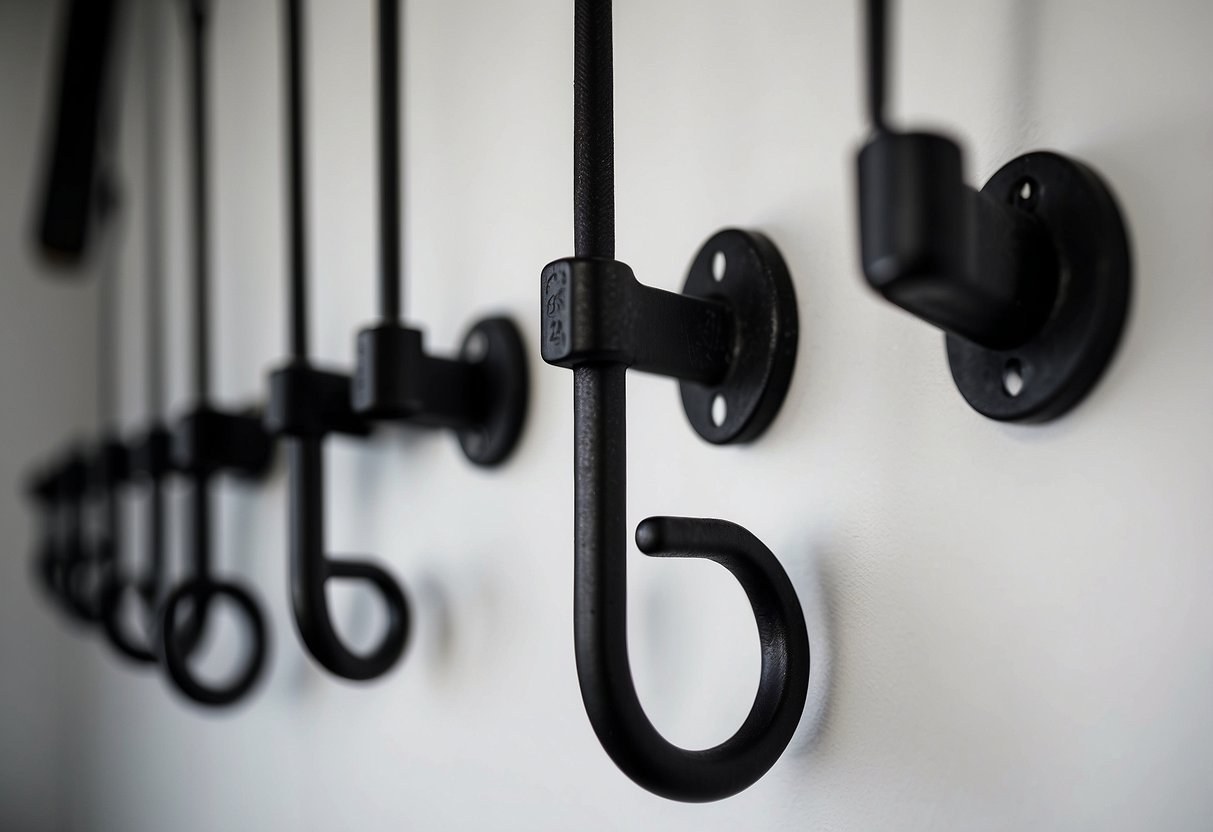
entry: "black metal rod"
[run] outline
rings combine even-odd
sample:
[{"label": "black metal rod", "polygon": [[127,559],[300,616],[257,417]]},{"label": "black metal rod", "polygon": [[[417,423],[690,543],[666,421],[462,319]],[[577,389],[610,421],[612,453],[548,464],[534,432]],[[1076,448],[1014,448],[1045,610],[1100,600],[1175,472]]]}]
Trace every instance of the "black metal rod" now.
[{"label": "black metal rod", "polygon": [[378,62],[380,185],[379,195],[381,260],[380,267],[380,303],[382,320],[390,322],[399,322],[402,312],[402,259],[400,155],[399,10],[399,0],[379,0],[379,47]]},{"label": "black metal rod", "polygon": [[870,123],[876,132],[886,131],[885,115],[888,41],[887,40],[887,0],[868,0],[866,22],[867,93]]},{"label": "black metal rod", "polygon": [[613,119],[612,9],[611,0],[577,0],[575,9],[574,109],[574,223],[575,253],[577,257],[615,258]]},{"label": "black metal rod", "polygon": [[163,234],[163,159],[162,146],[162,29],[160,24],[158,3],[147,3],[144,11],[146,15],[144,85],[145,224],[145,328],[147,363],[145,382],[149,422],[159,423],[164,414],[164,355],[162,289],[164,262],[162,238]]},{"label": "black metal rod", "polygon": [[284,21],[285,25],[287,101],[289,239],[290,349],[292,357],[306,360],[308,353],[307,298],[307,273],[305,167],[303,76],[303,18],[301,0],[286,0]]},{"label": "black metal rod", "polygon": [[189,11],[190,30],[189,47],[191,95],[190,151],[191,155],[193,252],[194,381],[196,399],[200,405],[209,399],[210,392],[209,237],[209,203],[207,191],[208,167],[207,76],[207,0],[191,0]]},{"label": "black metal rod", "polygon": [[98,415],[102,435],[107,435],[116,428],[116,390],[117,376],[114,365],[117,358],[118,305],[117,298],[118,289],[120,248],[117,234],[112,234],[103,242],[102,261],[102,271],[99,282],[98,324],[96,360],[96,384]]}]

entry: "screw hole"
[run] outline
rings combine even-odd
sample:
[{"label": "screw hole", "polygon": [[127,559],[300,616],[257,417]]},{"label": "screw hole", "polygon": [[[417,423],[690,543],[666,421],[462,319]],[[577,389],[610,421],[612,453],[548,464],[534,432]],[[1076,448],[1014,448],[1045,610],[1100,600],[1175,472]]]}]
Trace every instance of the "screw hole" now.
[{"label": "screw hole", "polygon": [[482,361],[485,357],[487,353],[487,338],[482,332],[476,331],[469,336],[465,345],[464,352],[465,360],[473,363]]},{"label": "screw hole", "polygon": [[1019,361],[1015,359],[1011,359],[1006,362],[1004,367],[1002,380],[1004,391],[1007,395],[1013,398],[1018,396],[1022,392],[1024,385],[1024,381],[1022,371],[1022,367]]},{"label": "screw hole", "polygon": [[1038,188],[1035,182],[1030,178],[1025,177],[1018,182],[1012,193],[1012,201],[1024,208],[1031,208],[1036,202],[1038,195]]},{"label": "screw hole", "polygon": [[726,255],[719,251],[714,254],[712,262],[712,274],[714,279],[718,282],[722,281],[725,275],[727,264]]},{"label": "screw hole", "polygon": [[727,404],[725,398],[721,395],[717,395],[712,399],[711,410],[711,416],[713,424],[717,427],[721,427],[724,423],[727,417]]}]

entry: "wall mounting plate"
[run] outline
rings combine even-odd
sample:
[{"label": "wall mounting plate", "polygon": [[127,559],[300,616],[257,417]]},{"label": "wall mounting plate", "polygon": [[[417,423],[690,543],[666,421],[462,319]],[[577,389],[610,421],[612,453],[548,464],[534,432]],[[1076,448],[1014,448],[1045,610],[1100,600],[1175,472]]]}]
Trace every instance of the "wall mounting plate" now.
[{"label": "wall mounting plate", "polygon": [[1131,261],[1126,230],[1114,197],[1099,176],[1085,165],[1053,152],[1034,152],[1017,157],[994,174],[981,191],[1041,218],[1055,244],[1061,267],[1061,283],[1052,313],[1041,329],[1026,343],[1013,349],[993,350],[951,334],[945,339],[953,380],[968,403],[981,414],[1000,421],[1043,422],[1060,416],[1083,399],[1099,379],[1115,351],[1127,316],[1131,287]]},{"label": "wall mounting plate", "polygon": [[489,466],[501,463],[514,448],[522,431],[529,395],[528,370],[525,349],[517,327],[509,318],[493,317],[480,320],[470,329],[462,344],[460,359],[480,369],[476,391],[481,400],[483,418],[477,426],[459,429],[457,433],[460,445],[467,458],[476,465]]},{"label": "wall mounting plate", "polygon": [[682,291],[684,295],[721,301],[730,306],[735,324],[733,352],[726,376],[715,385],[680,380],[681,399],[689,421],[700,437],[714,444],[745,442],[757,438],[773,421],[785,397],[794,370],[798,341],[798,313],[795,293],[787,266],[775,245],[763,234],[728,228],[716,233],[706,242],[695,257]]}]

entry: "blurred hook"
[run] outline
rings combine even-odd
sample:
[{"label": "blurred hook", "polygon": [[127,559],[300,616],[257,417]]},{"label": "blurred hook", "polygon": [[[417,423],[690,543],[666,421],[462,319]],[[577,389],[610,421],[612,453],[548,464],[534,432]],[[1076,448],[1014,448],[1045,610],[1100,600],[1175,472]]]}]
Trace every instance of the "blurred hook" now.
[{"label": "blurred hook", "polygon": [[[237,582],[216,580],[211,573],[211,489],[215,475],[226,471],[254,479],[265,475],[272,459],[273,443],[256,414],[219,411],[210,405],[209,225],[207,192],[206,53],[207,0],[187,0],[190,33],[191,165],[193,201],[193,282],[195,407],[175,425],[171,438],[171,464],[191,481],[190,506],[191,576],[168,593],[160,612],[155,645],[168,677],[179,692],[197,703],[212,706],[231,705],[245,696],[260,678],[267,654],[268,633],[264,617],[252,594]],[[210,684],[197,677],[188,660],[194,651],[195,639],[178,637],[195,626],[204,631],[215,598],[230,598],[246,622],[248,651],[240,670],[224,684]],[[199,624],[179,623],[179,612],[188,608]]]},{"label": "blurred hook", "polygon": [[472,463],[486,467],[502,463],[516,445],[524,422],[528,392],[526,357],[518,327],[506,317],[487,317],[477,322],[465,336],[459,356],[453,360],[432,356],[424,349],[422,331],[403,326],[401,313],[402,279],[401,223],[400,212],[399,0],[378,0],[379,63],[379,110],[380,322],[357,335],[357,365],[353,382],[353,407],[357,413],[369,419],[401,421],[414,426],[451,429],[457,434],[464,454]]},{"label": "blurred hook", "polygon": [[[368,562],[330,560],[325,553],[323,440],[331,431],[359,437],[369,435],[370,425],[352,410],[350,376],[314,368],[308,358],[306,308],[306,260],[303,125],[302,11],[300,0],[285,0],[284,11],[286,50],[290,281],[288,296],[291,358],[287,365],[271,374],[266,428],[285,439],[290,496],[289,521],[290,586],[295,624],[307,650],[327,671],[351,680],[368,680],[382,675],[396,663],[404,649],[409,633],[409,608],[400,587],[383,568]],[[332,621],[324,588],[329,579],[365,580],[380,593],[387,609],[387,627],[377,647],[365,655],[356,654],[344,645]]]},{"label": "blurred hook", "polygon": [[[159,2],[142,3],[143,23],[144,196],[143,205],[145,260],[144,343],[146,398],[150,427],[129,444],[129,480],[145,490],[147,564],[141,575],[115,569],[104,604],[103,623],[111,644],[124,656],[142,665],[157,662],[153,639],[165,580],[166,514],[166,480],[171,472],[170,435],[164,423],[164,356],[162,285],[165,263],[163,255],[163,216],[164,212],[162,163],[164,126],[162,119],[164,33]],[[196,614],[175,636],[190,650],[201,633],[202,618]],[[125,620],[125,601],[129,597],[136,602],[143,634],[131,634]]]},{"label": "blurred hook", "polygon": [[742,527],[722,520],[656,517],[641,522],[635,534],[639,548],[653,557],[706,557],[727,567],[748,594],[758,627],[762,659],[758,693],[746,721],[731,738],[710,750],[692,751],[673,746],[656,731],[639,702],[629,668],[626,621],[626,434],[625,371],[630,368],[679,378],[684,408],[696,432],[713,444],[746,441],[759,436],[775,417],[790,383],[797,345],[797,311],[790,277],[776,247],[760,234],[729,229],[712,236],[696,257],[681,295],[641,285],[626,265],[614,260],[614,223],[611,2],[607,0],[577,0],[575,7],[575,257],[549,263],[541,276],[544,361],[574,370],[575,494],[575,573],[574,628],[577,667],[586,711],[603,747],[623,772],[644,788],[670,799],[700,802],[725,798],[750,786],[776,762],[796,730],[806,699],[811,657],[802,609],[785,570],[767,547]]},{"label": "blurred hook", "polygon": [[[169,433],[163,426],[156,424],[131,451],[129,458],[129,477],[134,482],[141,482],[146,491],[148,563],[143,574],[124,574],[114,567],[102,605],[102,623],[111,645],[123,656],[137,663],[154,664],[158,658],[153,645],[165,576],[164,557],[166,527],[165,508],[165,480],[171,469],[169,454]],[[129,594],[138,604],[140,619],[146,622],[145,637],[130,634],[123,615],[125,599]],[[175,632],[175,638],[181,639],[183,645],[191,650],[200,632],[201,616],[193,616],[187,625]]]},{"label": "blurred hook", "polygon": [[952,378],[969,405],[986,417],[1002,421],[1043,422],[1063,415],[1091,391],[1115,353],[1129,305],[1131,269],[1127,231],[1111,190],[1094,170],[1077,160],[1051,152],[1031,152],[1009,161],[978,191],[964,183],[960,144],[941,134],[893,131],[885,119],[888,25],[887,0],[867,0],[868,109],[872,132],[857,158],[862,265],[867,282],[887,300],[944,331]]}]

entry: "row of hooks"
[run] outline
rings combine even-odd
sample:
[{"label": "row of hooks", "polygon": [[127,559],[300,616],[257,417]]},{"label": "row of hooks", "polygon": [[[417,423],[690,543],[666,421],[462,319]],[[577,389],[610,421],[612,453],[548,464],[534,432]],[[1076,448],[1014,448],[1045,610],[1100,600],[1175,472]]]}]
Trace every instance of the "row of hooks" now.
[{"label": "row of hooks", "polygon": [[[469,462],[492,467],[506,460],[524,427],[528,396],[527,360],[518,327],[506,317],[487,317],[472,324],[456,357],[435,357],[401,316],[398,0],[378,2],[379,321],[358,333],[352,373],[317,367],[309,355],[304,166],[303,0],[284,0],[289,238],[289,357],[270,377],[264,413],[220,409],[212,402],[209,381],[210,282],[207,186],[207,2],[188,0],[195,402],[171,427],[164,420],[159,366],[152,367],[148,428],[132,443],[110,430],[88,452],[75,447],[34,476],[30,490],[43,517],[38,565],[45,587],[73,617],[99,625],[120,654],[142,664],[159,664],[179,692],[206,706],[230,705],[247,695],[262,674],[269,630],[254,594],[238,582],[214,576],[210,533],[212,486],[219,475],[264,478],[278,445],[287,458],[289,583],[294,623],[306,651],[327,671],[352,681],[379,678],[399,660],[410,636],[407,595],[382,565],[326,554],[324,441],[332,432],[366,439],[377,421],[397,421],[454,431]],[[574,632],[576,665],[588,717],[607,754],[639,785],[666,798],[687,801],[719,800],[751,786],[781,757],[801,718],[810,679],[810,640],[796,591],[777,557],[754,534],[726,520],[652,516],[637,525],[635,543],[649,556],[709,558],[729,569],[745,591],[758,625],[762,665],[756,698],[740,730],[715,748],[692,751],[668,743],[645,716],[632,680],[627,649],[626,374],[628,368],[678,379],[684,411],[694,431],[712,444],[744,443],[759,438],[779,412],[794,373],[799,325],[793,278],[776,245],[760,232],[728,228],[712,235],[695,256],[680,294],[646,286],[615,256],[612,13],[610,0],[575,0],[574,133],[574,254],[541,270],[541,353],[543,361],[574,373]],[[1057,418],[1088,394],[1113,354],[1128,308],[1130,273],[1127,235],[1114,199],[1101,178],[1081,162],[1053,153],[1030,153],[1008,162],[979,192],[963,183],[960,145],[942,135],[895,132],[885,117],[888,11],[884,0],[866,0],[870,135],[857,157],[862,273],[884,298],[945,331],[948,361],[958,390],[975,410],[995,420],[1030,422]],[[364,583],[382,595],[388,622],[375,649],[355,653],[337,635],[324,590],[333,578]],[[243,614],[250,648],[237,674],[219,686],[199,679],[191,666],[218,598],[228,598]],[[167,587],[164,484],[171,475],[189,483],[189,576]],[[120,571],[120,493],[134,486],[146,490],[147,565],[138,576]],[[147,308],[152,351],[159,352],[160,263],[150,254]],[[122,624],[126,598],[136,599],[147,627],[142,637]],[[149,154],[149,210],[158,212],[158,154]],[[95,514],[94,535],[85,534],[88,513]]]}]

